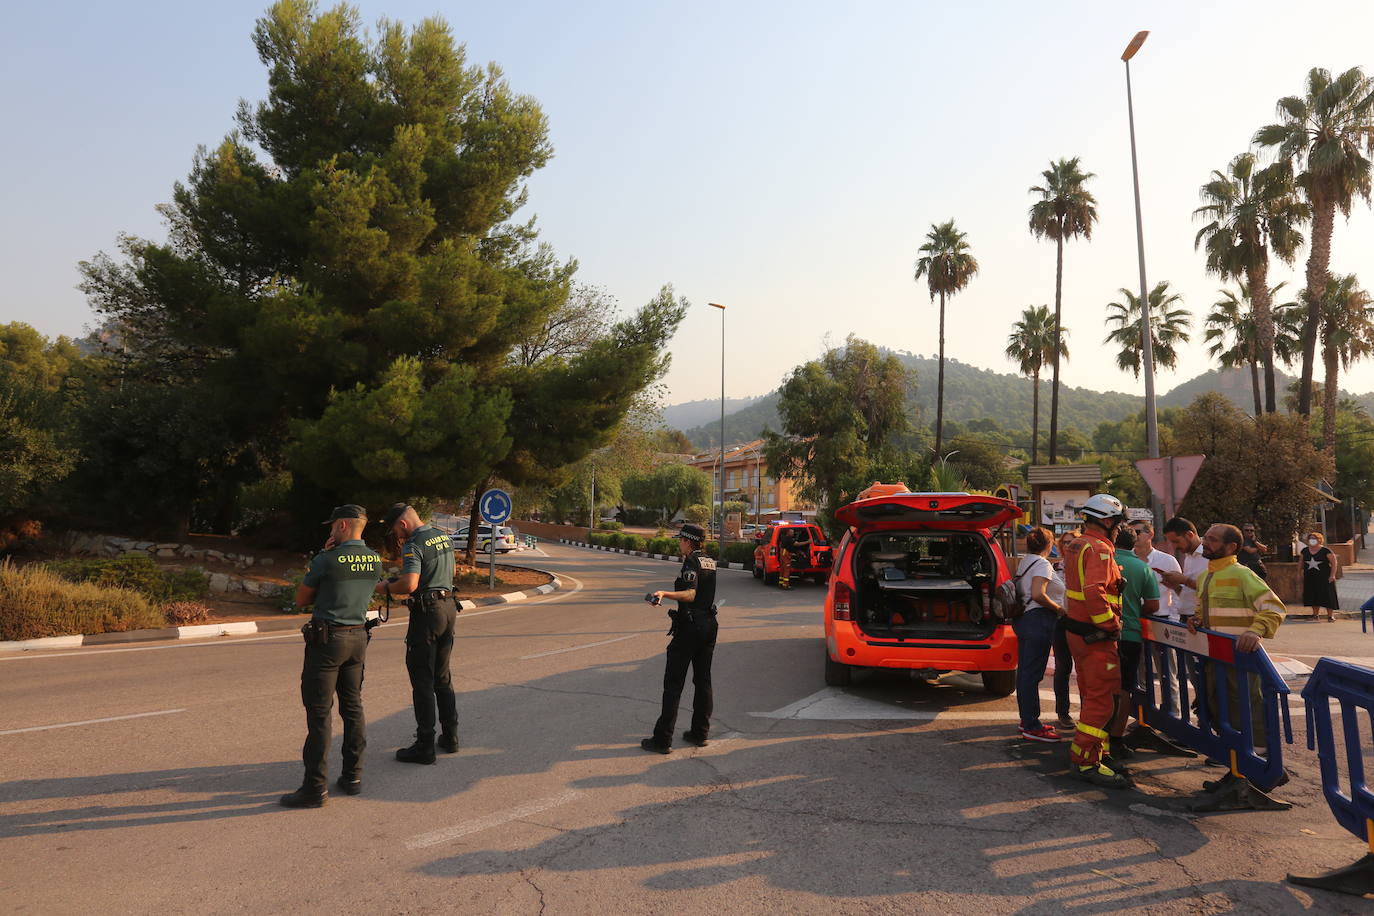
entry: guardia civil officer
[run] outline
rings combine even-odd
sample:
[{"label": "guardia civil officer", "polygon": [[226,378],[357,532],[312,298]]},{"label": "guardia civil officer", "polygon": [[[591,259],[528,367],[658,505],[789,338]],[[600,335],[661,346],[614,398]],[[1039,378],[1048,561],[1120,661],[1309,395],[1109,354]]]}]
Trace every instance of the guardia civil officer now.
[{"label": "guardia civil officer", "polygon": [[643,739],[640,746],[645,750],[665,754],[670,753],[679,704],[689,664],[693,672],[694,693],[691,727],[681,735],[687,741],[700,747],[706,745],[713,706],[711,668],[718,630],[714,600],[716,588],[716,562],[701,549],[705,535],[701,527],[691,523],[683,525],[678,534],[679,547],[683,562],[672,591],[655,591],[655,599],[678,601],[678,609],[671,614],[673,621],[667,650],[661,715],[656,723],[652,737]]},{"label": "guardia civil officer", "polygon": [[[406,597],[410,613],[406,638],[406,663],[410,679],[417,729],[413,745],[396,751],[397,761],[433,765],[437,749],[453,754],[459,749],[457,709],[450,667],[457,610],[453,591],[454,555],[450,536],[443,530],[422,522],[414,508],[404,503],[397,503],[387,512],[383,523],[392,544],[401,544],[402,568],[395,581],[378,583],[377,591]],[[436,743],[436,711],[441,732]]]},{"label": "guardia civil officer", "polygon": [[322,550],[312,560],[294,599],[298,607],[314,605],[312,619],[301,629],[306,642],[300,694],[306,710],[307,736],[302,753],[305,775],[302,787],[280,799],[280,805],[293,808],[320,807],[327,801],[327,753],[330,745],[333,696],[337,692],[343,725],[342,770],[337,785],[345,794],[356,795],[361,791],[362,755],[366,745],[364,715],[361,696],[367,642],[366,613],[376,584],[382,573],[381,557],[361,540],[367,520],[366,511],[359,505],[336,506],[327,522],[331,530]]}]

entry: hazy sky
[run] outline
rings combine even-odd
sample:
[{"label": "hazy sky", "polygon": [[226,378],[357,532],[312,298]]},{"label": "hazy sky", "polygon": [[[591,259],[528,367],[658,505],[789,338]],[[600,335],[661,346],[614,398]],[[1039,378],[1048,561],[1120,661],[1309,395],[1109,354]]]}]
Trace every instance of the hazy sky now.
[{"label": "hazy sky", "polygon": [[[727,394],[762,394],[790,369],[851,333],[895,349],[935,353],[937,308],[911,279],[916,250],[931,223],[953,217],[968,236],[982,271],[948,311],[947,356],[980,366],[1011,372],[1002,354],[1009,327],[1026,305],[1053,303],[1054,248],[1027,233],[1028,190],[1052,158],[1077,155],[1091,172],[1101,220],[1092,240],[1066,247],[1064,313],[1073,355],[1063,374],[1068,384],[1135,392],[1143,390],[1102,345],[1104,305],[1137,281],[1122,49],[1137,29],[1153,30],[1133,66],[1149,283],[1169,279],[1201,321],[1219,288],[1193,247],[1198,186],[1246,145],[1282,95],[1300,94],[1308,68],[1374,67],[1374,4],[1363,2],[1156,2],[1146,15],[1117,4],[713,2],[455,3],[369,0],[359,5],[367,23],[384,16],[410,23],[435,12],[449,21],[474,62],[498,61],[516,90],[536,96],[549,118],[556,158],[530,182],[530,204],[547,242],[579,260],[581,280],[607,288],[626,309],[640,305],[668,281],[695,306],[674,342],[669,402],[719,395],[720,314],[708,301],[727,303]],[[10,5],[0,42],[5,190],[0,222],[5,320],[25,320],[48,334],[79,334],[92,318],[76,285],[76,261],[115,247],[120,232],[161,239],[165,232],[153,208],[188,171],[196,144],[214,145],[230,128],[236,101],[264,97],[266,78],[249,38],[266,2],[133,2]],[[1331,268],[1374,280],[1374,215],[1361,203],[1348,223],[1338,217]],[[1177,372],[1160,374],[1160,392],[1209,367],[1201,343],[1186,348]],[[1360,393],[1374,388],[1374,361],[1350,371],[1342,386]],[[1303,251],[1295,270],[1277,269],[1270,276],[1301,284]]]}]

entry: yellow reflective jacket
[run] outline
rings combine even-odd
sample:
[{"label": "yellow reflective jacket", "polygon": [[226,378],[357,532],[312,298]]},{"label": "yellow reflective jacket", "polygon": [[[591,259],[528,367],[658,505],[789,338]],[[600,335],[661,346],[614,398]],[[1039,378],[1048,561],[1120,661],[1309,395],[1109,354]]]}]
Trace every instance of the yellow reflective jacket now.
[{"label": "yellow reflective jacket", "polygon": [[1232,555],[1224,558],[1208,560],[1208,569],[1198,584],[1199,615],[1204,627],[1218,630],[1237,629],[1253,631],[1263,638],[1273,638],[1287,613],[1285,605],[1259,576],[1248,568],[1239,564],[1236,557]]}]

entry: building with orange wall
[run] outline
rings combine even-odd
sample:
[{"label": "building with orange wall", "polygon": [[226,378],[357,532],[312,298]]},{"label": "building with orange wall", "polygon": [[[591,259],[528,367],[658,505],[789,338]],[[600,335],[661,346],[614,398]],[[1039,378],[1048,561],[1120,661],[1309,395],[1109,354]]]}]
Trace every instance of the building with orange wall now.
[{"label": "building with orange wall", "polygon": [[719,470],[721,462],[721,450],[715,449],[694,456],[686,463],[710,473],[716,481],[716,492],[723,492],[725,501],[736,500],[748,504],[746,520],[789,512],[814,515],[816,506],[795,496],[795,482],[769,476],[762,449],[763,439],[758,439],[741,445],[727,446],[724,455],[724,486],[720,486]]}]

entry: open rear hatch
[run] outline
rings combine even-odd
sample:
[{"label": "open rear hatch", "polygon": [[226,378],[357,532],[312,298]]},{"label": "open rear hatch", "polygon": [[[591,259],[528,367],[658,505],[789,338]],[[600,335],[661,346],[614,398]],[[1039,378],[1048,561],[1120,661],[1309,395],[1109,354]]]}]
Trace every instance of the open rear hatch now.
[{"label": "open rear hatch", "polygon": [[999,567],[981,533],[957,531],[916,531],[908,530],[871,533],[860,538],[854,556],[857,593],[852,603],[852,617],[868,637],[884,641],[931,640],[977,641],[989,638],[1002,619],[994,611],[991,590]]},{"label": "open rear hatch", "polygon": [[917,526],[952,531],[988,531],[1020,516],[1021,512],[1014,502],[991,496],[963,493],[921,493],[899,492],[858,500],[840,508],[835,514],[837,520],[861,533]]}]

